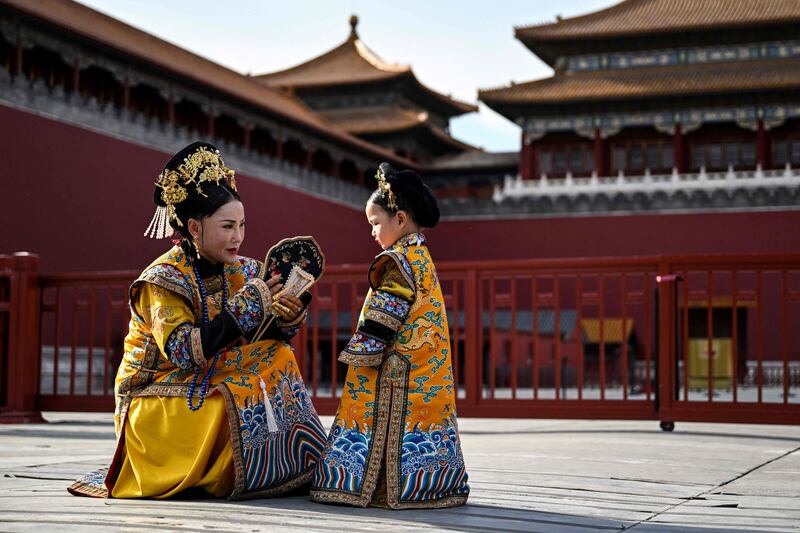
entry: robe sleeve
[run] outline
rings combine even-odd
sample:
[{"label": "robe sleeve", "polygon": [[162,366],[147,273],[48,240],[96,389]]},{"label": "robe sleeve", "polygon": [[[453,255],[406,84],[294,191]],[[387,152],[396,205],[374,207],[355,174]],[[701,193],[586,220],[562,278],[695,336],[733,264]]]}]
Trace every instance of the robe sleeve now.
[{"label": "robe sleeve", "polygon": [[162,354],[178,368],[188,369],[198,365],[204,365],[217,352],[227,346],[258,325],[271,306],[269,291],[263,280],[258,279],[247,283],[237,293],[230,297],[226,308],[207,324],[198,324],[192,308],[185,298],[171,291],[148,282],[142,284],[134,302],[134,310],[147,323]]},{"label": "robe sleeve", "polygon": [[379,257],[372,267],[370,275],[371,289],[366,300],[362,317],[355,332],[339,357],[339,361],[355,366],[379,366],[385,357],[387,349],[407,318],[415,299],[415,289],[411,280],[402,271],[403,266],[394,260]]}]

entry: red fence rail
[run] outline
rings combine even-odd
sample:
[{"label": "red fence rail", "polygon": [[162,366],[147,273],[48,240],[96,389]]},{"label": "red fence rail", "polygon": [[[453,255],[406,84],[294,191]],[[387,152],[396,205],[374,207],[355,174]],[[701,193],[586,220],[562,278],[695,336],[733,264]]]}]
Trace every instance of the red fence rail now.
[{"label": "red fence rail", "polygon": [[[460,415],[476,416],[655,419],[667,424],[682,420],[767,423],[800,423],[800,254],[760,256],[655,257],[439,263],[438,271],[446,302],[452,345],[452,361]],[[128,320],[128,288],[137,271],[38,275],[36,258],[0,257],[0,420],[44,410],[82,410],[105,411],[113,409],[113,381]],[[343,389],[347,368],[336,360],[355,326],[367,287],[364,266],[331,266],[315,289],[308,321],[293,342],[301,370],[320,413],[333,413]]]}]

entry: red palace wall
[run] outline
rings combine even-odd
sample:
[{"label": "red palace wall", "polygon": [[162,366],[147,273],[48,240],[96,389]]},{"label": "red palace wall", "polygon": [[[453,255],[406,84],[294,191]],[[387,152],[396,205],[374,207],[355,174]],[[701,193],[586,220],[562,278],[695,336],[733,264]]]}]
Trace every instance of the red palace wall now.
[{"label": "red palace wall", "polygon": [[516,219],[448,222],[430,232],[433,251],[436,258],[451,260],[584,257],[623,256],[670,254],[761,253],[787,253],[800,251],[800,210],[728,213],[592,216],[579,216],[567,218]]},{"label": "red palace wall", "polygon": [[[2,225],[0,254],[26,250],[40,254],[44,272],[121,269],[141,269],[167,246],[141,236],[155,209],[151,202],[152,185],[169,154],[0,105],[0,145],[2,149]],[[461,221],[445,222],[429,232],[434,257],[440,261],[449,260],[619,256],[694,253],[800,252],[800,211],[767,211],[743,213],[644,215]],[[366,263],[378,252],[362,212],[241,175],[238,182],[247,208],[247,238],[241,253],[260,258],[271,244],[288,235],[314,234],[331,264]]]},{"label": "red palace wall", "polygon": [[[0,234],[0,254],[24,250],[39,253],[43,272],[142,268],[169,246],[166,241],[155,241],[142,235],[153,214],[152,189],[156,178],[171,154],[139,146],[87,130],[0,106],[0,144],[3,154],[3,182],[2,219],[4,231]],[[369,262],[377,252],[362,212],[242,175],[237,175],[238,187],[246,206],[247,232],[242,254],[262,259],[268,248],[280,239],[292,235],[315,235],[332,264]]]}]

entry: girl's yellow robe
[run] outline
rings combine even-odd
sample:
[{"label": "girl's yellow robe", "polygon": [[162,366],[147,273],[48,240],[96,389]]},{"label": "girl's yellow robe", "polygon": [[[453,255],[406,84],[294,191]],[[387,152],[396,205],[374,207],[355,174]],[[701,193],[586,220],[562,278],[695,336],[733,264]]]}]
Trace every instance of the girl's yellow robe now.
[{"label": "girl's yellow robe", "polygon": [[373,505],[394,508],[424,508],[457,506],[466,502],[469,490],[456,419],[455,389],[452,369],[448,326],[443,297],[436,272],[422,234],[413,233],[404,237],[375,259],[369,273],[370,289],[363,307],[358,329],[338,359],[349,365],[343,395],[321,459],[317,464],[311,495],[314,501],[342,503],[363,507]]},{"label": "girl's yellow robe", "polygon": [[[68,488],[75,495],[127,498],[143,497],[166,498],[189,489],[232,499],[279,496],[309,482],[326,436],[302,380],[292,349],[285,341],[269,340],[248,344],[238,341],[220,351],[202,408],[192,412],[187,405],[187,393],[199,367],[192,403],[198,405],[203,377],[208,373],[214,354],[204,354],[198,325],[202,319],[201,294],[191,264],[182,248],[177,245],[149,266],[132,286],[130,292],[131,318],[124,354],[115,382],[117,447],[110,467],[88,474]],[[203,280],[210,321],[220,312],[229,312],[244,336],[255,328],[269,311],[271,297],[263,278],[263,264],[241,256],[233,265],[226,265],[221,274]],[[303,315],[296,323],[282,325],[278,336],[289,338],[301,326]],[[228,298],[227,310],[222,307],[222,282],[227,283]]]}]

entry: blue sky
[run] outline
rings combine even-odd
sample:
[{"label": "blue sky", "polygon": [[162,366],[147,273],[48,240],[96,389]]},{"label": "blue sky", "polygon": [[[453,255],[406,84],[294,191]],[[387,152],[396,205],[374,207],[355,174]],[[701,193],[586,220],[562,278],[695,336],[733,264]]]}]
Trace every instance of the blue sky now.
[{"label": "blue sky", "polygon": [[[349,18],[352,13],[359,16],[359,35],[366,44],[386,62],[411,65],[418,78],[431,88],[464,101],[476,103],[478,89],[495,87],[549,76],[553,72],[513,37],[513,27],[554,21],[556,16],[570,17],[587,13],[616,4],[618,0],[496,0],[492,2],[441,0],[391,2],[387,0],[298,0],[294,2],[267,0],[171,0],[160,2],[141,0],[79,0],[84,4],[241,73],[263,73],[284,69],[314,57],[340,44],[349,34]],[[451,133],[460,139],[492,151],[518,150],[520,133],[517,126],[482,105],[479,112],[451,120]]]}]

